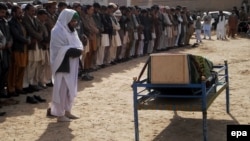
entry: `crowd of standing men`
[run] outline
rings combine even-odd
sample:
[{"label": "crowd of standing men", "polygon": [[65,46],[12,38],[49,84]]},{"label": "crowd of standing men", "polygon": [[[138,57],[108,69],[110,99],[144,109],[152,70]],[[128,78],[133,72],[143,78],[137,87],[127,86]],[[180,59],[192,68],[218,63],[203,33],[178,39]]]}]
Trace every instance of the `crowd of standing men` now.
[{"label": "crowd of standing men", "polygon": [[[177,7],[161,6],[155,5],[150,8],[142,9],[136,6],[133,7],[119,6],[113,3],[106,6],[102,6],[97,3],[90,5],[83,5],[76,3],[69,5],[63,2],[50,2],[39,5],[30,4],[16,5],[7,5],[0,2],[0,98],[6,98],[13,97],[41,90],[53,86],[51,73],[49,49],[50,43],[50,35],[51,31],[54,26],[61,11],[66,8],[74,9],[80,16],[76,29],[84,47],[84,51],[80,60],[79,59],[81,73],[79,75],[83,81],[89,81],[95,79],[89,73],[95,70],[114,64],[128,60],[132,58],[145,55],[162,50],[166,50],[170,47],[177,47],[189,45],[190,39],[194,32],[194,20],[187,7],[175,6]],[[28,103],[36,103],[31,98]]]},{"label": "crowd of standing men", "polygon": [[129,7],[121,6],[111,3],[107,6],[102,6],[97,3],[90,5],[82,5],[79,3],[74,3],[70,6],[62,2],[58,3],[54,2],[50,2],[42,5],[24,4],[20,6],[16,5],[7,5],[0,2],[0,34],[1,40],[0,49],[1,67],[0,78],[1,76],[0,93],[1,97],[16,96],[23,94],[41,90],[49,86],[53,86],[51,76],[49,52],[50,36],[50,32],[56,22],[58,16],[64,8],[71,8],[78,12],[81,18],[76,29],[81,40],[85,47],[82,58],[79,62],[81,67],[81,76],[82,80],[91,80],[95,78],[88,73],[92,71],[122,61],[128,60],[131,58],[151,53],[160,50],[168,49],[168,47],[188,45],[194,30],[192,25],[193,21],[186,7],[177,6],[176,8],[153,6],[147,9],[142,9],[138,7]]}]

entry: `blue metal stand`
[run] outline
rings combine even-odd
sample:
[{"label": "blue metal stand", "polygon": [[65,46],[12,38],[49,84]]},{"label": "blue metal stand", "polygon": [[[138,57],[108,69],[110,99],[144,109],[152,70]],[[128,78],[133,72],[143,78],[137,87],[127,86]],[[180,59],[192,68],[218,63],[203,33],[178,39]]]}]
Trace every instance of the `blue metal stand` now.
[{"label": "blue metal stand", "polygon": [[[206,85],[206,81],[209,81],[207,80],[205,81],[200,84],[151,84],[147,83],[147,79],[140,81],[134,81],[132,86],[133,88],[134,110],[134,115],[135,137],[135,141],[139,141],[139,125],[138,110],[171,110],[178,111],[176,110],[183,111],[200,111],[202,112],[203,124],[203,141],[207,141],[208,140],[207,131],[208,131],[207,126],[207,111],[209,107],[220,93],[225,89],[226,89],[226,110],[228,114],[230,110],[229,103],[229,83],[228,68],[227,61],[224,61],[224,65],[222,65],[214,66],[214,71],[215,69],[218,74],[218,82],[217,82],[207,89]],[[155,93],[153,89],[157,87],[168,88],[197,88],[201,90],[201,94],[199,95],[182,95],[164,94],[160,94],[156,92]],[[180,105],[168,102],[162,104],[157,106],[150,103],[148,101],[152,102],[152,100],[147,100],[150,99],[155,99],[158,98],[162,98],[169,99],[167,98],[190,99],[194,99],[201,100],[201,105],[199,106],[194,106],[190,105],[190,103],[186,105],[188,107],[184,108],[183,109],[184,102]],[[139,91],[138,90],[139,87],[144,88],[143,90]],[[160,103],[155,102],[158,104]]]}]

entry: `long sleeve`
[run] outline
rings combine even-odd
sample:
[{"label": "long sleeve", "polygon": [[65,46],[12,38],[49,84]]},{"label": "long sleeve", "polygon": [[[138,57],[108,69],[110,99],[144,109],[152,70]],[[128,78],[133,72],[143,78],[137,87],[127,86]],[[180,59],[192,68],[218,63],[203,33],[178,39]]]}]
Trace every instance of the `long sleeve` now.
[{"label": "long sleeve", "polygon": [[76,57],[80,57],[82,53],[82,50],[75,48],[71,48],[67,50],[66,55],[66,56],[75,58]]},{"label": "long sleeve", "polygon": [[168,14],[166,12],[164,15],[164,22],[169,26],[173,25],[172,24],[171,20],[170,19]]},{"label": "long sleeve", "polygon": [[41,33],[37,23],[38,23],[37,19],[32,17],[33,18],[29,18],[26,14],[23,18],[23,24],[26,29],[29,36],[37,40],[38,41],[44,40],[43,39],[43,35]]},{"label": "long sleeve", "polygon": [[9,24],[10,26],[10,30],[14,40],[18,40],[18,41],[23,43],[27,43],[30,41],[26,38],[25,37],[22,33],[21,35],[17,26],[19,26],[13,22],[15,21],[11,21]]},{"label": "long sleeve", "polygon": [[80,56],[82,53],[83,52],[79,49],[73,48],[69,48],[71,49],[68,49],[61,64],[57,70],[56,72],[65,72],[69,73],[70,71],[70,65],[69,61],[70,57],[71,57],[75,58]]}]

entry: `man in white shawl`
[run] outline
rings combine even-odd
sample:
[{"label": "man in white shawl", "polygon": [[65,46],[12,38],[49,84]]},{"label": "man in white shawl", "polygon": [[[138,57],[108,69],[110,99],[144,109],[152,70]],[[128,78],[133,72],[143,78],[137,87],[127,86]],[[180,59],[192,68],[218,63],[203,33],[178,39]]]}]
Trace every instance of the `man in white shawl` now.
[{"label": "man in white shawl", "polygon": [[79,58],[82,53],[83,46],[81,42],[75,29],[79,16],[75,10],[68,9],[64,9],[61,13],[54,27],[51,32],[50,53],[50,57],[51,67],[53,75],[54,84],[52,97],[51,108],[49,111],[51,115],[58,117],[58,121],[64,122],[68,122],[72,119],[76,119],[79,118],[71,113],[71,109],[73,104],[74,99],[77,94],[77,82],[78,76]]}]

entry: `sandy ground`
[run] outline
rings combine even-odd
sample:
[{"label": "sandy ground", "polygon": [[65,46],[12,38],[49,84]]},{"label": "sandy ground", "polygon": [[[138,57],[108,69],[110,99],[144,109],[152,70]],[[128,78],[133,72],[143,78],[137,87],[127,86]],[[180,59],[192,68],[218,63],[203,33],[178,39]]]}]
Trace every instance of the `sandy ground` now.
[{"label": "sandy ground", "polygon": [[[138,76],[144,64],[147,57],[141,57],[136,59],[100,70],[93,73],[95,77],[94,81],[88,82],[79,81],[79,89],[72,112],[78,115],[82,118],[69,123],[58,123],[55,118],[46,118],[46,110],[50,104],[52,88],[40,92],[29,94],[31,96],[35,94],[47,99],[48,103],[41,103],[34,105],[25,103],[26,95],[22,95],[17,98],[20,102],[18,105],[4,106],[0,111],[7,111],[6,116],[0,118],[0,140],[3,141],[134,141],[134,135],[133,100],[133,95],[131,87],[132,82],[132,78]],[[173,49],[167,52],[174,52],[189,53],[203,56],[218,64],[223,63],[226,59],[229,65],[230,85],[230,114],[226,114],[225,97],[225,91],[217,98],[208,110],[208,137],[209,141],[226,141],[226,124],[250,124],[250,90],[249,86],[250,78],[250,40],[242,38],[232,39],[225,41],[218,41],[213,37],[214,40],[204,40],[203,44],[196,48],[185,48]],[[202,141],[202,116],[201,112],[181,112],[150,110],[139,110],[140,139],[143,141]],[[194,39],[190,41],[193,43]]]}]

